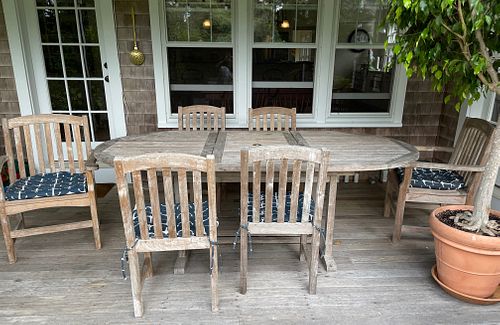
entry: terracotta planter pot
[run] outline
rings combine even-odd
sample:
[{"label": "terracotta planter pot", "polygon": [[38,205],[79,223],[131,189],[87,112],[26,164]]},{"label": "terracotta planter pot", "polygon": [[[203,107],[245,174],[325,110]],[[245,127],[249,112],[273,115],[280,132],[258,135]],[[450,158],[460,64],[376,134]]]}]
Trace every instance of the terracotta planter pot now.
[{"label": "terracotta planter pot", "polygon": [[[450,205],[441,207],[436,209],[431,213],[430,220],[430,225],[435,241],[435,249],[437,264],[437,271],[439,278],[444,284],[460,293],[471,296],[481,298],[487,298],[493,295],[495,291],[500,284],[500,238],[479,235],[458,230],[446,225],[439,220],[436,215],[447,210],[473,210],[473,206],[461,205]],[[491,210],[491,214],[500,215],[500,211]]]}]

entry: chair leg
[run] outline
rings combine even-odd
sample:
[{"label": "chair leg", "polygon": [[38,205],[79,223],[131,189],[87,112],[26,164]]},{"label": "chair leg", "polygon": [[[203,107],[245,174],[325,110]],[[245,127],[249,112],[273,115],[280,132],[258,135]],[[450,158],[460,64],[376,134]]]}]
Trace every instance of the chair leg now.
[{"label": "chair leg", "polygon": [[392,199],[391,201],[392,195],[392,189],[393,185],[391,181],[391,177],[390,176],[387,183],[386,190],[384,204],[384,213],[383,215],[385,218],[389,218],[390,216],[392,204]]},{"label": "chair leg", "polygon": [[147,278],[152,277],[153,275],[153,269],[152,254],[151,252],[147,252],[145,253],[144,254],[144,277]]},{"label": "chair leg", "polygon": [[99,222],[97,209],[97,205],[95,196],[95,192],[91,191],[93,192],[89,192],[90,204],[91,215],[92,221],[92,226],[93,230],[96,249],[101,249],[102,245],[101,244],[100,232],[99,227]]},{"label": "chair leg", "polygon": [[213,256],[213,268],[211,271],[211,296],[212,312],[215,312],[219,310],[219,306],[218,285],[218,248],[216,244],[215,246],[211,247],[210,250],[210,256]]},{"label": "chair leg", "polygon": [[393,233],[392,240],[393,243],[399,242],[401,238],[401,233],[403,222],[403,216],[404,216],[406,191],[401,186],[399,191],[397,204],[395,218]]},{"label": "chair leg", "polygon": [[318,265],[319,259],[320,234],[318,231],[314,231],[312,236],[311,251],[311,259],[309,267],[309,294],[316,294],[317,282]]},{"label": "chair leg", "polygon": [[15,263],[17,258],[16,257],[13,238],[11,237],[11,233],[9,221],[9,217],[6,214],[5,208],[4,207],[0,207],[0,220],[1,224],[7,252],[9,263],[11,264]]},{"label": "chair leg", "polygon": [[247,290],[247,275],[248,269],[247,271],[248,257],[248,232],[245,228],[241,228],[240,253],[240,293],[242,294],[246,294]]},{"label": "chair leg", "polygon": [[301,235],[300,238],[300,254],[299,259],[300,261],[304,261],[305,260],[305,256],[304,247],[306,246],[307,242],[307,235]]},{"label": "chair leg", "polygon": [[129,264],[131,284],[133,304],[134,310],[134,317],[142,317],[143,313],[142,292],[142,287],[141,274],[139,264],[138,253],[134,251],[129,251]]}]

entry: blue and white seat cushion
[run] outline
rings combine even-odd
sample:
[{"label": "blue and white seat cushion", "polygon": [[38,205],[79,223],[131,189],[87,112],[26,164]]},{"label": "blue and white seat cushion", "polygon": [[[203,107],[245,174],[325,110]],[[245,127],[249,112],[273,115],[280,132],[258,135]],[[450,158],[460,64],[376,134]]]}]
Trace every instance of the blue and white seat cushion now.
[{"label": "blue and white seat cushion", "polygon": [[[410,183],[410,187],[419,188],[423,188],[441,190],[456,190],[460,189],[465,188],[465,183],[463,178],[461,175],[454,171],[439,169],[434,169],[417,167],[413,169],[412,176]],[[404,174],[404,168],[398,168],[397,171],[400,181],[402,181]]]},{"label": "blue and white seat cushion", "polygon": [[[166,206],[165,204],[160,204],[160,213],[163,237],[168,238],[168,225],[167,218],[168,216]],[[147,204],[145,208],[146,212],[148,233],[150,238],[154,238],[155,236],[154,226],[152,212],[152,207]],[[189,202],[188,206],[189,210],[190,236],[194,236],[196,233],[195,205],[193,202]],[[176,231],[177,237],[183,237],[182,229],[181,208],[178,202],[174,207],[175,215]],[[209,216],[208,201],[202,201],[202,210],[204,231],[204,235],[209,234]],[[136,238],[141,238],[137,208],[134,208],[132,212],[135,234]]]},{"label": "blue and white seat cushion", "polygon": [[59,196],[74,194],[87,193],[87,182],[86,175],[82,173],[72,173],[65,171],[61,171],[59,172],[39,174],[16,180],[12,185],[8,186],[5,192],[6,200],[10,201],[28,199]]},{"label": "blue and white seat cushion", "polygon": [[[278,210],[279,204],[278,193],[274,193],[272,200],[272,222],[277,222],[278,216]],[[290,219],[291,197],[291,193],[287,191],[285,198],[285,206],[284,221],[288,223]],[[266,205],[264,193],[260,193],[259,222],[265,222],[265,209]],[[302,214],[304,197],[303,193],[299,193],[297,208],[297,212],[296,221],[301,223],[303,215]],[[248,221],[252,222],[253,212],[253,193],[249,193],[247,207],[248,205]],[[311,197],[311,202],[309,211],[308,220],[312,221],[314,216],[315,204],[314,200]]]}]

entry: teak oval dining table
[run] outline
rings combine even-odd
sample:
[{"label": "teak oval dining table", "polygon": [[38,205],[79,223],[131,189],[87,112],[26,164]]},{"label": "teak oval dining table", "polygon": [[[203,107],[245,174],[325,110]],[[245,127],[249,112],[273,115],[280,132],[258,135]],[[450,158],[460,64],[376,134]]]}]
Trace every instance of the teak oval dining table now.
[{"label": "teak oval dining table", "polygon": [[240,150],[254,146],[273,145],[285,144],[325,148],[331,151],[331,160],[328,168],[329,176],[329,191],[324,255],[323,259],[327,271],[337,270],[333,257],[333,236],[338,175],[349,172],[375,171],[407,166],[418,159],[418,150],[413,146],[398,140],[378,136],[353,134],[330,130],[270,131],[269,132],[240,130],[235,129],[223,131],[163,131],[142,135],[128,136],[111,140],[103,143],[95,148],[94,153],[97,164],[107,164],[112,165],[116,156],[127,157],[149,153],[157,153],[174,152],[206,156],[213,153],[216,160],[216,172],[220,175],[227,173],[238,173],[240,169]]}]

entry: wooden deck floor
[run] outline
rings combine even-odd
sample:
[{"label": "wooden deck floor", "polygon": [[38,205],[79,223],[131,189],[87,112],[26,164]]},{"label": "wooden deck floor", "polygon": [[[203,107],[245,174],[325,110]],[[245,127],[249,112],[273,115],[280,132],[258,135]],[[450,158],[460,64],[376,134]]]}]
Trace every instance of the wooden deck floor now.
[{"label": "wooden deck floor", "polygon": [[[335,256],[338,264],[338,272],[328,273],[320,269],[317,295],[307,295],[307,271],[306,264],[298,261],[298,245],[292,243],[254,244],[254,252],[249,261],[249,292],[244,296],[238,293],[238,250],[233,251],[231,245],[222,245],[223,263],[220,279],[220,312],[210,313],[209,277],[208,273],[209,257],[207,251],[193,252],[185,275],[173,275],[174,253],[159,253],[154,256],[155,276],[147,280],[144,288],[145,316],[141,319],[134,319],[129,281],[121,278],[120,261],[124,240],[116,190],[112,189],[105,197],[98,199],[98,204],[102,228],[103,250],[94,250],[90,229],[21,239],[17,242],[18,262],[13,265],[8,265],[4,245],[0,245],[0,324],[20,322],[41,324],[68,323],[116,324],[133,323],[231,323],[298,323],[387,324],[483,323],[492,324],[500,322],[500,306],[478,306],[460,302],[446,294],[432,279],[430,270],[435,261],[431,236],[404,240],[395,246],[389,240],[393,220],[382,218],[383,188],[380,184],[341,184],[339,191],[339,206],[337,211]],[[37,218],[27,217],[27,225],[52,223],[64,219],[86,216],[87,209],[66,209],[60,208],[37,214]],[[226,214],[238,206],[238,193],[224,196],[225,216],[221,218],[221,233],[228,236],[234,234],[238,218]],[[429,210],[414,207],[407,210],[410,222],[425,222]],[[225,243],[231,242],[233,238],[225,237]]]}]

